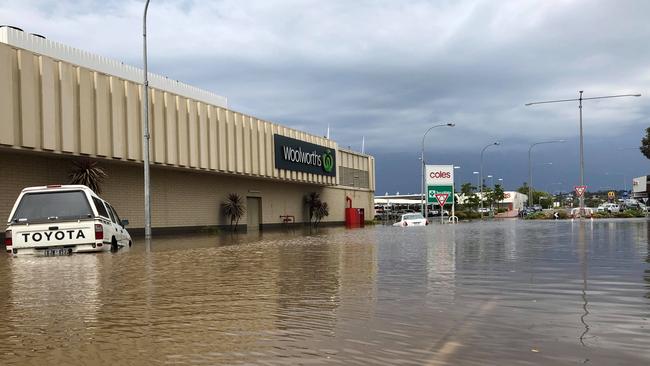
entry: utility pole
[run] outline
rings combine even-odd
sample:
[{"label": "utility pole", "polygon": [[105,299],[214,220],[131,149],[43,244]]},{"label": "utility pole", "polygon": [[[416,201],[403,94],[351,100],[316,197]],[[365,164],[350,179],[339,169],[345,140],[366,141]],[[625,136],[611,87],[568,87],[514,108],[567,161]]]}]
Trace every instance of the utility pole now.
[{"label": "utility pole", "polygon": [[426,130],[422,138],[421,150],[421,154],[420,158],[421,162],[421,170],[422,174],[421,179],[421,213],[423,213],[425,219],[428,220],[427,214],[428,199],[425,195],[425,173],[426,165],[424,157],[424,144],[426,136],[432,129],[439,127],[454,127],[456,123],[448,123],[442,124],[435,125]]},{"label": "utility pole", "polygon": [[143,54],[144,70],[143,93],[143,128],[144,132],[143,137],[143,149],[144,171],[144,203],[145,215],[144,219],[145,225],[145,241],[150,241],[151,237],[151,207],[150,184],[150,169],[149,144],[150,140],[148,108],[149,108],[148,87],[147,49],[146,30],[146,20],[148,8],[150,0],[146,0],[143,18]]},{"label": "utility pole", "polygon": [[[528,106],[540,104],[544,104],[568,102],[578,102],[579,114],[579,123],[580,145],[580,186],[585,186],[584,177],[584,149],[583,126],[583,116],[582,109],[583,100],[587,100],[604,99],[626,97],[640,97],[642,94],[626,94],[602,96],[583,98],[583,91],[581,90],[578,98],[570,99],[555,100],[545,101],[526,103],[525,106]],[[582,219],[585,214],[584,193],[580,197],[579,201],[580,203],[580,218]]]}]

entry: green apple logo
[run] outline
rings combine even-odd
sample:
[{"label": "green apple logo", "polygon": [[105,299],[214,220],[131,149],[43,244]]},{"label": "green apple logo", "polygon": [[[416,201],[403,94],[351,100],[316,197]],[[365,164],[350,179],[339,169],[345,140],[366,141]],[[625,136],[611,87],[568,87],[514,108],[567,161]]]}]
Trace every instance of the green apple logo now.
[{"label": "green apple logo", "polygon": [[334,164],[334,160],[333,158],[330,150],[326,150],[326,151],[323,155],[323,168],[325,172],[331,172],[333,168]]}]

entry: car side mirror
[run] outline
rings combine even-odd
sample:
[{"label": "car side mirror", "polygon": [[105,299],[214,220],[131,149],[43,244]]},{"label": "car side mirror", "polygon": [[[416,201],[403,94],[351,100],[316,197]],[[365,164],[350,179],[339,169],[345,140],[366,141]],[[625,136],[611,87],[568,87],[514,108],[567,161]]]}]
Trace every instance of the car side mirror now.
[{"label": "car side mirror", "polygon": [[129,225],[129,221],[128,219],[124,219],[122,221],[121,219],[121,224],[123,227],[127,227],[125,226]]}]

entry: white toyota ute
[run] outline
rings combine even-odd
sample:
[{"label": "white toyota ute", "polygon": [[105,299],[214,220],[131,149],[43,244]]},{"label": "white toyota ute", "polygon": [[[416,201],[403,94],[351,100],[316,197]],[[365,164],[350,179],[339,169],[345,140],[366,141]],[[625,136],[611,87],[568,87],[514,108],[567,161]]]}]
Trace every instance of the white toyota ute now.
[{"label": "white toyota ute", "polygon": [[113,207],[94,193],[91,189],[83,185],[49,185],[23,189],[15,203],[9,217],[5,234],[5,241],[6,250],[15,256],[26,255],[56,256],[84,252],[95,252],[115,250],[132,244],[131,237],[125,227],[129,220],[121,220]]}]

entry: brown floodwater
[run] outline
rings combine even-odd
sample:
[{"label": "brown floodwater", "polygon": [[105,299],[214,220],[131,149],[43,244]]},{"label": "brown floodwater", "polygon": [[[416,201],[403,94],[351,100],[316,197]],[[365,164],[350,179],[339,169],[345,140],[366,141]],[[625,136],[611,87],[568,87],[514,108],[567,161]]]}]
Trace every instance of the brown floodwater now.
[{"label": "brown floodwater", "polygon": [[312,234],[291,231],[231,236],[202,235],[155,238],[149,251],[141,240],[131,248],[115,253],[76,255],[68,257],[14,258],[0,255],[0,365],[42,365],[251,364],[274,365],[320,364],[363,365],[577,365],[650,365],[650,265],[648,220],[526,222],[517,220],[410,228],[379,226],[356,230],[324,229]]}]

